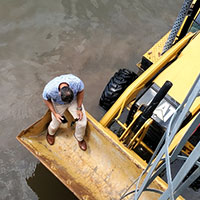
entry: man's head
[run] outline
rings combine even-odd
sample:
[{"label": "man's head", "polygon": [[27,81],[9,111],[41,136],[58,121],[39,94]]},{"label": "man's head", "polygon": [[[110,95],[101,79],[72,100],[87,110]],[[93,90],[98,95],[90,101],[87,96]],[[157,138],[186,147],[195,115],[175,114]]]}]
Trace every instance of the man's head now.
[{"label": "man's head", "polygon": [[74,97],[73,91],[67,86],[65,86],[61,88],[60,91],[61,98],[63,102],[67,103],[71,103]]}]

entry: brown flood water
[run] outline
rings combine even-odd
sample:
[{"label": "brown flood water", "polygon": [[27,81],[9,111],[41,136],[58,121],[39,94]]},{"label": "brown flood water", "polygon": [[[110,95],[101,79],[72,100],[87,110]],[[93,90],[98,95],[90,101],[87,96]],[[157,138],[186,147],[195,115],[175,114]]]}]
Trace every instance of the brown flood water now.
[{"label": "brown flood water", "polygon": [[72,193],[67,190],[60,182],[21,145],[16,141],[15,137],[20,131],[36,121],[45,113],[46,108],[42,101],[41,93],[45,84],[55,76],[66,73],[72,73],[80,77],[85,82],[85,95],[84,104],[87,109],[98,121],[104,113],[98,106],[99,97],[110,77],[120,68],[125,67],[137,72],[135,65],[140,59],[143,53],[147,50],[161,37],[170,29],[181,7],[183,0],[176,1],[172,0],[122,0],[61,0],[57,1],[53,0],[7,0],[1,2],[0,13],[0,114],[0,199],[5,200],[16,200],[39,199],[43,200],[64,199],[76,199]]}]

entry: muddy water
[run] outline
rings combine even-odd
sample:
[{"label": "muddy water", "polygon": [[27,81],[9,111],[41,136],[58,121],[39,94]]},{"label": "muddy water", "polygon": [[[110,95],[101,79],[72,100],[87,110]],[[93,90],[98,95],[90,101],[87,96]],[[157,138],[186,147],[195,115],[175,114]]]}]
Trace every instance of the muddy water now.
[{"label": "muddy water", "polygon": [[54,199],[58,196],[62,199],[77,199],[53,176],[23,147],[16,141],[15,137],[21,130],[33,123],[42,116],[46,109],[42,101],[41,94],[44,86],[49,80],[58,75],[66,73],[72,73],[77,75],[85,82],[86,94],[84,102],[86,109],[98,120],[102,117],[103,112],[98,106],[98,101],[102,90],[109,79],[117,69],[124,67],[137,71],[135,65],[139,60],[144,52],[156,41],[170,29],[178,13],[183,1],[166,0],[122,0],[57,0],[28,0],[7,0],[1,2],[0,11],[0,114],[0,199],[18,200],[37,199],[47,200]]}]

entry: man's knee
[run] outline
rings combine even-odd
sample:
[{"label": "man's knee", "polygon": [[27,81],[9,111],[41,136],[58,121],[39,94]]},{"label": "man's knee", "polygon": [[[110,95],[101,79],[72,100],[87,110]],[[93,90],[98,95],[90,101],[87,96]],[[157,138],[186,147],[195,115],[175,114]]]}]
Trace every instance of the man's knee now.
[{"label": "man's knee", "polygon": [[82,120],[77,121],[77,127],[80,128],[85,128],[87,124],[87,120],[86,119],[82,119]]}]

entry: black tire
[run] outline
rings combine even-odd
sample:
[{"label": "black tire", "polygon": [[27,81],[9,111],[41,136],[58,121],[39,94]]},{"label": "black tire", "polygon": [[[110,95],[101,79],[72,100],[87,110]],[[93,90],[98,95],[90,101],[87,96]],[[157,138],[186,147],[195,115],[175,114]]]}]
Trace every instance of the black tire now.
[{"label": "black tire", "polygon": [[129,85],[138,77],[135,73],[127,69],[120,69],[119,71],[115,73],[106,86],[103,92],[102,93],[99,103],[99,105],[107,111],[115,102]]}]

